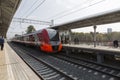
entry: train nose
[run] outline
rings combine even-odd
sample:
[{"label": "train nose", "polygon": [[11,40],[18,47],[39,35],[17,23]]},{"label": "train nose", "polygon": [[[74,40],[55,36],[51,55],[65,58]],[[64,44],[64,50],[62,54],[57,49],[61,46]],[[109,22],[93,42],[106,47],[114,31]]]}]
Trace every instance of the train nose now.
[{"label": "train nose", "polygon": [[45,44],[41,46],[41,50],[47,52],[52,52],[52,48],[51,45],[47,44]]},{"label": "train nose", "polygon": [[45,44],[41,46],[41,50],[45,51],[46,52],[56,52],[61,51],[62,47],[62,46],[61,42],[59,45],[55,45]]},{"label": "train nose", "polygon": [[52,46],[53,51],[58,51],[59,45],[55,45],[57,46]]}]

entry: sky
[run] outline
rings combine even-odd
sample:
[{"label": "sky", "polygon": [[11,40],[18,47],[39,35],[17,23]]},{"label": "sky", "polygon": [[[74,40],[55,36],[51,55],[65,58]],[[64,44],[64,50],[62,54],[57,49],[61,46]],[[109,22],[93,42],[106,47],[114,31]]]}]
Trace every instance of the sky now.
[{"label": "sky", "polygon": [[[46,21],[51,22],[49,21],[54,20],[54,25],[57,25],[72,21],[84,18],[92,15],[96,15],[99,14],[113,10],[118,9],[120,10],[120,0],[22,0],[22,1],[19,7],[14,16],[14,17],[21,18],[33,19],[35,20]],[[26,30],[29,25],[34,25],[36,29],[37,30],[42,29],[50,26],[48,25],[39,25],[33,24],[19,23],[12,21],[8,31],[7,36],[9,38],[13,37],[16,34],[24,34]],[[107,28],[112,28],[112,31],[120,31],[120,23],[112,23],[114,24],[98,25],[97,26],[97,32],[107,32]],[[91,32],[93,31],[93,27],[91,26],[89,27],[87,27],[78,29],[74,29],[71,31],[76,32]]]}]

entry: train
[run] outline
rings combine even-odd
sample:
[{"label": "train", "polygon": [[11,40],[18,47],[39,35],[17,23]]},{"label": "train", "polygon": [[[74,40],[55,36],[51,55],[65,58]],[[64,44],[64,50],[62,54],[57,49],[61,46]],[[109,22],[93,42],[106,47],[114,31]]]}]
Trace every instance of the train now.
[{"label": "train", "polygon": [[57,30],[51,29],[43,29],[27,34],[16,36],[12,39],[12,42],[25,44],[26,45],[37,47],[42,51],[50,53],[54,53],[59,52],[62,50],[62,45],[61,41],[59,37],[59,32]]}]

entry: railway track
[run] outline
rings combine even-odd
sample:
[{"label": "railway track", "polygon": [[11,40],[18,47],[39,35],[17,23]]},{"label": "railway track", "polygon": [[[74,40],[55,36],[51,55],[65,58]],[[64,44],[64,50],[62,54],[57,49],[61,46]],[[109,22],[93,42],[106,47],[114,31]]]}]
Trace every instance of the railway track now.
[{"label": "railway track", "polygon": [[[119,80],[120,76],[119,78],[119,73],[114,70],[111,70],[106,68],[102,69],[104,68],[101,66],[96,65],[91,63],[87,63],[83,61],[79,62],[77,61],[81,61],[80,60],[67,57],[66,58],[64,54],[64,56],[57,55],[53,56],[55,55],[50,56],[52,55],[43,54],[42,52],[39,52],[35,50],[31,50],[27,48],[24,49],[24,50],[20,48],[19,50],[21,49],[23,52],[19,54],[24,54],[26,53],[29,54],[30,57],[34,56],[35,58],[36,59],[40,60],[45,63],[48,63],[52,68],[53,66],[56,70],[60,71],[59,75],[60,73],[64,74],[70,78],[66,79],[62,78],[65,76],[63,75],[61,76],[64,76],[59,79],[55,78],[56,79],[50,79],[53,80]],[[43,66],[40,70],[38,67],[39,67],[41,66],[37,66],[38,69],[40,75],[43,76],[40,73],[43,73],[39,71],[43,71],[42,70],[46,73],[50,71],[44,70],[42,69],[44,69],[45,66]],[[37,65],[38,64],[34,64],[32,67]],[[33,61],[35,60],[27,60],[29,61]],[[51,75],[52,75],[52,73],[48,74]],[[24,55],[23,55],[23,59],[24,59]],[[36,62],[38,60],[34,61]],[[29,57],[27,58],[29,59]],[[58,73],[57,71],[56,73]],[[109,71],[109,75],[108,73]],[[114,76],[113,74],[114,72]],[[23,46],[22,47],[23,49]]]},{"label": "railway track", "polygon": [[75,78],[70,76],[71,75],[67,75],[63,72],[61,71],[63,70],[60,70],[54,66],[36,57],[30,54],[24,50],[20,48],[18,48],[18,47],[14,45],[14,48],[12,45],[12,47],[18,54],[25,62],[26,63],[29,65],[32,70],[34,70],[35,73],[43,80],[75,80]]},{"label": "railway track", "polygon": [[71,55],[66,55],[62,53],[63,54],[57,55],[54,56],[56,57],[66,61],[73,63],[73,64],[85,67],[99,72],[104,74],[118,78],[120,78],[120,68],[112,66],[111,66],[104,64],[99,64],[95,62],[91,61],[86,60],[88,59],[77,58],[79,57],[74,55],[72,56],[73,55],[69,56]]}]

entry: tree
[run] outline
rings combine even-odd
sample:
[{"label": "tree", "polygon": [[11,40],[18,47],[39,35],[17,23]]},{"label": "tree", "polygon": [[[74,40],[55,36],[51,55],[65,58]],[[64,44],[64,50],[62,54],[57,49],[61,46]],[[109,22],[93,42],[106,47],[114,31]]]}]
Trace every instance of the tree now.
[{"label": "tree", "polygon": [[27,34],[32,32],[36,31],[33,25],[29,25],[26,31]]}]

